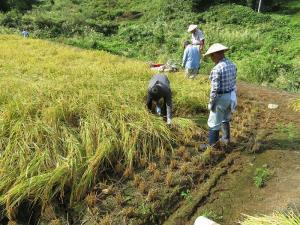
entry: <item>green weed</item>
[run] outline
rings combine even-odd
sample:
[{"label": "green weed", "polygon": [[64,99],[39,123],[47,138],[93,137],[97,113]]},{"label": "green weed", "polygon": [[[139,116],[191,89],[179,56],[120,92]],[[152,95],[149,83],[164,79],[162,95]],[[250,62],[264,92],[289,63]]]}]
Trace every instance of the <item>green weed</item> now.
[{"label": "green weed", "polygon": [[202,214],[201,215],[206,217],[214,221],[218,222],[222,222],[223,220],[223,215],[220,214],[208,209],[206,209],[200,213]]},{"label": "green weed", "polygon": [[192,196],[190,192],[190,190],[185,190],[187,191],[182,191],[180,195],[181,195],[182,198],[190,202],[192,201]]},{"label": "green weed", "polygon": [[255,173],[253,179],[256,187],[260,188],[264,186],[265,185],[267,180],[269,179],[271,174],[269,168],[268,170],[267,165],[265,165],[262,167],[256,168]]},{"label": "green weed", "polygon": [[296,137],[297,139],[298,133],[297,128],[294,124],[290,122],[291,123],[285,124],[278,124],[277,127],[277,132],[281,135],[283,136],[287,136],[288,140],[291,141],[295,139]]}]

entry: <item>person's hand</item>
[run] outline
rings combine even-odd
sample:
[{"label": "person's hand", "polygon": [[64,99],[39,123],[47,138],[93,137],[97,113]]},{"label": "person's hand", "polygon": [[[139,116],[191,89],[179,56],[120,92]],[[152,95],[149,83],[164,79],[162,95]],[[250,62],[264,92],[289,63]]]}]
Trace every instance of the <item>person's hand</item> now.
[{"label": "person's hand", "polygon": [[208,105],[208,110],[213,111],[211,112],[215,112],[215,104],[210,102]]},{"label": "person's hand", "polygon": [[172,121],[170,118],[167,118],[167,125],[171,125]]}]

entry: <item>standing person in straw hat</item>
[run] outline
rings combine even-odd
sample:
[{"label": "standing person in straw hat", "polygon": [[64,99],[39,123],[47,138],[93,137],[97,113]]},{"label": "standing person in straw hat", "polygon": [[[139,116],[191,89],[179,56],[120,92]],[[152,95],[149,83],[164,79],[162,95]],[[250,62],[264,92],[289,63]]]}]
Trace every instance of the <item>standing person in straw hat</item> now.
[{"label": "standing person in straw hat", "polygon": [[209,47],[208,51],[206,52],[204,56],[210,56],[215,65],[210,74],[211,85],[210,100],[208,106],[210,112],[208,120],[209,132],[209,145],[212,146],[219,140],[219,131],[222,127],[223,135],[221,140],[226,144],[230,142],[230,125],[231,113],[232,109],[236,107],[236,79],[237,69],[235,64],[225,57],[224,52],[228,50],[228,48],[222,44],[216,43]]},{"label": "standing person in straw hat", "polygon": [[199,47],[200,53],[204,48],[204,44],[205,38],[203,32],[199,29],[197,25],[193,24],[191,24],[188,29],[188,33],[189,31],[192,35],[191,40],[193,45],[199,45]]}]

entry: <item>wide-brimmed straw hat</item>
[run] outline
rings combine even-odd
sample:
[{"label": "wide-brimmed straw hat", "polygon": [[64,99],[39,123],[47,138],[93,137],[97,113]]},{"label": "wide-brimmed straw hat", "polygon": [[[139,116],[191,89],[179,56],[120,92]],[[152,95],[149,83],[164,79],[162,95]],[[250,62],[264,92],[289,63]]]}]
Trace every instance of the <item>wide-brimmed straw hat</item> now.
[{"label": "wide-brimmed straw hat", "polygon": [[207,56],[213,53],[221,51],[227,51],[229,48],[219,43],[214,43],[216,44],[211,45],[207,51],[204,55],[205,56]]},{"label": "wide-brimmed straw hat", "polygon": [[193,24],[191,25],[189,25],[188,32],[190,32],[196,29],[197,27],[197,25]]}]

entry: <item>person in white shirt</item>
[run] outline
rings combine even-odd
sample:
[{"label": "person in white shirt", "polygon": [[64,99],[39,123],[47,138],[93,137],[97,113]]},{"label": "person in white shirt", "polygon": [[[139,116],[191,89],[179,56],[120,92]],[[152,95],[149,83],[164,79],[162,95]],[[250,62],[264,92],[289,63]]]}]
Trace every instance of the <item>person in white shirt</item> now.
[{"label": "person in white shirt", "polygon": [[202,51],[204,49],[205,41],[204,33],[199,29],[197,25],[193,24],[191,24],[188,29],[188,33],[189,32],[192,34],[191,39],[192,44],[195,45],[199,45],[199,50]]}]

